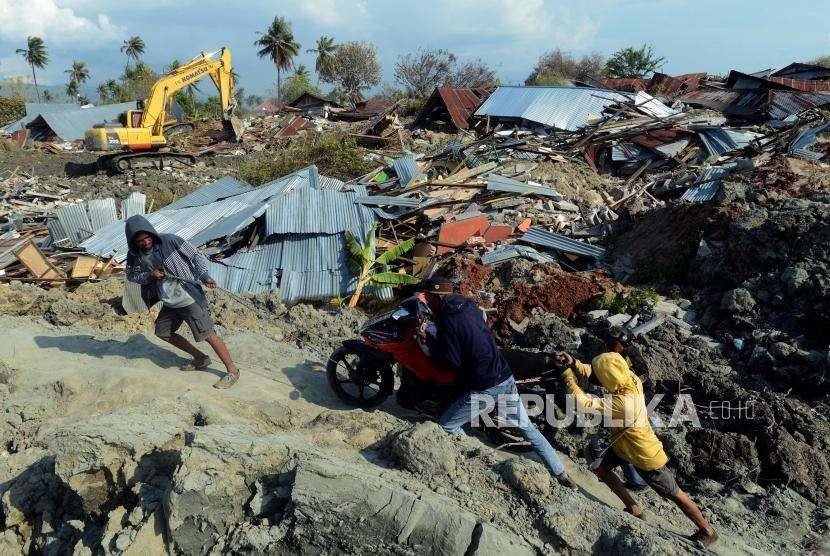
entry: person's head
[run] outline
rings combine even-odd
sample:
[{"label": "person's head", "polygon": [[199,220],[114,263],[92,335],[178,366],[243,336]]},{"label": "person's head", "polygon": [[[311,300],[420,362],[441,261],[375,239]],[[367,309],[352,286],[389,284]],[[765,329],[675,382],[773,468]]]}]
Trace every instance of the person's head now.
[{"label": "person's head", "polygon": [[451,280],[442,276],[434,276],[423,282],[423,292],[427,303],[432,310],[436,311],[442,307],[445,297],[454,293],[454,286]]},{"label": "person's head", "polygon": [[630,343],[630,336],[626,329],[620,326],[610,326],[602,332],[602,336],[605,343],[606,351],[623,354],[628,350]]},{"label": "person's head", "polygon": [[148,233],[143,231],[139,231],[134,235],[132,240],[135,246],[145,251],[149,251],[153,245],[153,239],[152,235]]}]

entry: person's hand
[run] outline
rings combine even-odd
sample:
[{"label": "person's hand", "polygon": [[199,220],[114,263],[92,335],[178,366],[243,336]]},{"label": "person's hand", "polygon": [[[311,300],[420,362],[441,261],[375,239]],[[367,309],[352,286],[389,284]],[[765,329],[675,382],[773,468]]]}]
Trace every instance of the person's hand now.
[{"label": "person's hand", "polygon": [[554,365],[559,371],[564,371],[573,366],[575,361],[573,357],[566,352],[555,352],[553,357],[554,361]]},{"label": "person's hand", "polygon": [[152,278],[156,280],[160,280],[164,278],[165,274],[163,270],[161,269],[153,269],[151,273]]},{"label": "person's hand", "polygon": [[217,283],[216,282],[212,277],[209,277],[204,280],[204,284],[209,288],[213,288],[217,287]]}]

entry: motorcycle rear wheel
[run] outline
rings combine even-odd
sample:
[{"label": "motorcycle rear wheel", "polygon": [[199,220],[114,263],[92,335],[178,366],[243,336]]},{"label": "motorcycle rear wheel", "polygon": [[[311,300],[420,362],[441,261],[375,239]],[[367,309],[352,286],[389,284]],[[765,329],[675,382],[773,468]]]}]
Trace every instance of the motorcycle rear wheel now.
[{"label": "motorcycle rear wheel", "polygon": [[332,353],[327,364],[327,377],[330,386],[340,400],[352,406],[363,408],[377,407],[394,391],[394,371],[391,363],[365,353],[359,352],[346,346],[342,346]]}]

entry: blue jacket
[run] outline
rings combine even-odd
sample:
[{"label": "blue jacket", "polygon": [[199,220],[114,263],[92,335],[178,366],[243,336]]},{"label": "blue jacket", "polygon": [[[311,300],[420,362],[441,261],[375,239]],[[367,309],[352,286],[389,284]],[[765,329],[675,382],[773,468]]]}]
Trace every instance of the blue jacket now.
[{"label": "blue jacket", "polygon": [[499,384],[512,376],[512,371],[496,344],[492,333],[484,320],[481,310],[472,300],[460,295],[451,295],[446,297],[442,306],[435,317],[437,332],[437,346],[439,356],[458,373],[459,381],[467,388],[478,391],[485,390]]},{"label": "blue jacket", "polygon": [[[175,234],[159,234],[152,225],[144,216],[135,215],[127,219],[124,227],[129,249],[126,264],[127,279],[141,285],[141,296],[149,309],[159,301],[156,281],[151,277],[152,268],[144,268],[139,255],[139,249],[132,240],[137,232],[145,232],[151,236],[155,245],[159,248],[165,272],[170,275],[194,281],[204,282],[209,276],[206,257],[188,242]],[[208,302],[202,287],[194,283],[183,282],[183,288],[201,306],[207,308]]]}]

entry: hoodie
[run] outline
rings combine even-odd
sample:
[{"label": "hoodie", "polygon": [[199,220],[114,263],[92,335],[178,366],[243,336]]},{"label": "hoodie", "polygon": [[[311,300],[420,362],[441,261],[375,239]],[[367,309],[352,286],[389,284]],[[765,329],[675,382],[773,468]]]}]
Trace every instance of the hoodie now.
[{"label": "hoodie", "polygon": [[483,317],[481,310],[471,299],[458,295],[448,295],[435,318],[438,354],[447,364],[455,370],[462,385],[472,390],[481,391],[497,385],[511,377],[512,373]]},{"label": "hoodie", "polygon": [[[135,245],[133,238],[138,232],[145,232],[153,238],[154,246],[158,247],[163,264],[163,269],[166,274],[194,281],[203,282],[209,277],[206,257],[192,245],[175,234],[159,234],[148,220],[143,215],[136,215],[126,219],[125,232],[128,244],[128,254],[126,262],[127,279],[141,285],[141,296],[149,309],[159,301],[156,281],[151,276],[152,268],[146,268],[140,255],[140,248]],[[201,285],[183,282],[183,288],[200,306],[207,307],[207,300]]]},{"label": "hoodie", "polygon": [[[562,376],[569,393],[575,397],[577,406],[585,410],[599,412],[608,415],[617,422],[611,426],[611,447],[618,456],[642,470],[647,471],[658,469],[667,463],[668,458],[649,421],[641,381],[630,369],[624,358],[617,352],[608,352],[595,357],[590,365],[577,361],[572,368],[565,371]],[[611,399],[588,396],[579,386],[576,379],[577,375],[587,379],[593,372],[601,385],[611,394]]]}]

